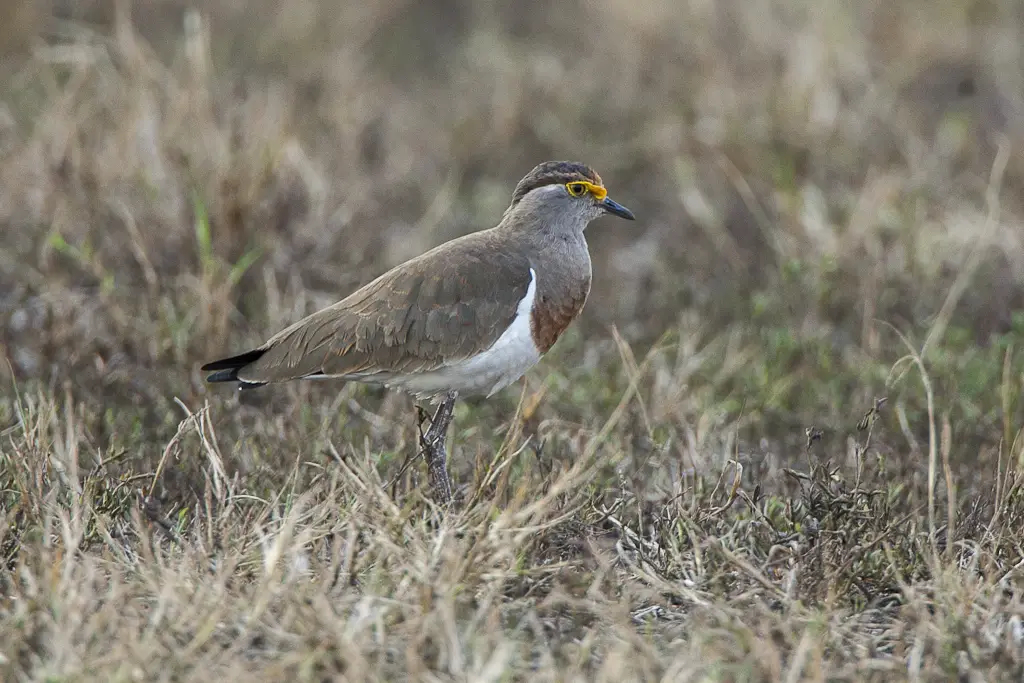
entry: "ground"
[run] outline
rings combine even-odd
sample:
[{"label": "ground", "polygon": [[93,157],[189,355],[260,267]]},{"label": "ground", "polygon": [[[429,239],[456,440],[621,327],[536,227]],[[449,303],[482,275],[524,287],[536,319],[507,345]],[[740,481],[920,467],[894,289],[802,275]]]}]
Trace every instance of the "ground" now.
[{"label": "ground", "polygon": [[[0,675],[4,681],[414,680],[457,681],[998,681],[1024,678],[1024,400],[1024,162],[1024,13],[1015,1],[590,0],[502,3],[493,0],[228,2],[10,0],[0,11]],[[528,377],[490,399],[460,402],[451,435],[460,506],[445,515],[432,504],[423,461],[416,458],[416,405],[407,395],[322,381],[237,392],[204,383],[200,364],[247,348],[394,265],[449,238],[496,223],[518,178],[547,158],[589,162],[638,221],[596,220],[588,230],[596,284],[582,317]]]}]

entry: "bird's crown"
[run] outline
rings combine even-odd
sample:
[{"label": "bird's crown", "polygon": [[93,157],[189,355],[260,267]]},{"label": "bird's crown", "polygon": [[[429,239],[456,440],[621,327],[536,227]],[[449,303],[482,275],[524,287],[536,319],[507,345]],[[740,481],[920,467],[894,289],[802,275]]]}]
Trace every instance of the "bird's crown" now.
[{"label": "bird's crown", "polygon": [[555,184],[565,185],[572,196],[580,196],[588,192],[594,195],[596,199],[601,200],[606,196],[607,192],[599,175],[590,167],[583,163],[567,161],[550,161],[540,163],[533,169],[517,184],[512,197],[511,206],[515,206],[526,194],[537,188]]}]

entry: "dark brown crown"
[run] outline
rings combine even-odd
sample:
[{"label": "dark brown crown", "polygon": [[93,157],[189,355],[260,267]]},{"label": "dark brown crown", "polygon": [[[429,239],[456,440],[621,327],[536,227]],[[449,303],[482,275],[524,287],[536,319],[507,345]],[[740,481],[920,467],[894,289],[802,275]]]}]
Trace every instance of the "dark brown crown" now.
[{"label": "dark brown crown", "polygon": [[576,180],[581,180],[604,186],[600,176],[590,167],[582,163],[566,161],[548,161],[538,165],[527,174],[517,185],[513,194],[511,205],[515,205],[528,193],[532,190],[541,187],[554,184],[564,184]]}]

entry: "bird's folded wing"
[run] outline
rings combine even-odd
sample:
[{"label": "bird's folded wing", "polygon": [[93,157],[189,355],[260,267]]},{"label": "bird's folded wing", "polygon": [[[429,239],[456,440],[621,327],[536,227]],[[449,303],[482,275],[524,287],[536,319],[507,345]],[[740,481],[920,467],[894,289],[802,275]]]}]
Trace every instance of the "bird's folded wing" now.
[{"label": "bird's folded wing", "polygon": [[429,371],[473,356],[491,346],[511,324],[531,282],[530,263],[526,256],[510,253],[480,232],[426,253],[391,270],[338,303],[309,316],[276,335],[262,347],[267,351],[238,374],[246,382],[272,382],[317,375],[338,376],[366,376],[378,373],[401,374]]}]

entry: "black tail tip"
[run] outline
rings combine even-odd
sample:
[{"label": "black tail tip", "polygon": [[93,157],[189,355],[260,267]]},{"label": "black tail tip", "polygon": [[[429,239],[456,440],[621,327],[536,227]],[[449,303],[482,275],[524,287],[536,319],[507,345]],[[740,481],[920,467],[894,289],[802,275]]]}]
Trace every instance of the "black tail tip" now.
[{"label": "black tail tip", "polygon": [[238,368],[222,370],[210,374],[206,377],[206,381],[209,383],[240,381],[238,377]]},{"label": "black tail tip", "polygon": [[[258,349],[238,355],[217,360],[201,366],[201,371],[211,371],[205,380],[210,383],[237,381],[242,382],[238,376],[240,370],[251,363],[256,361],[265,353],[265,349]],[[261,383],[243,383],[243,385],[260,387]]]}]

